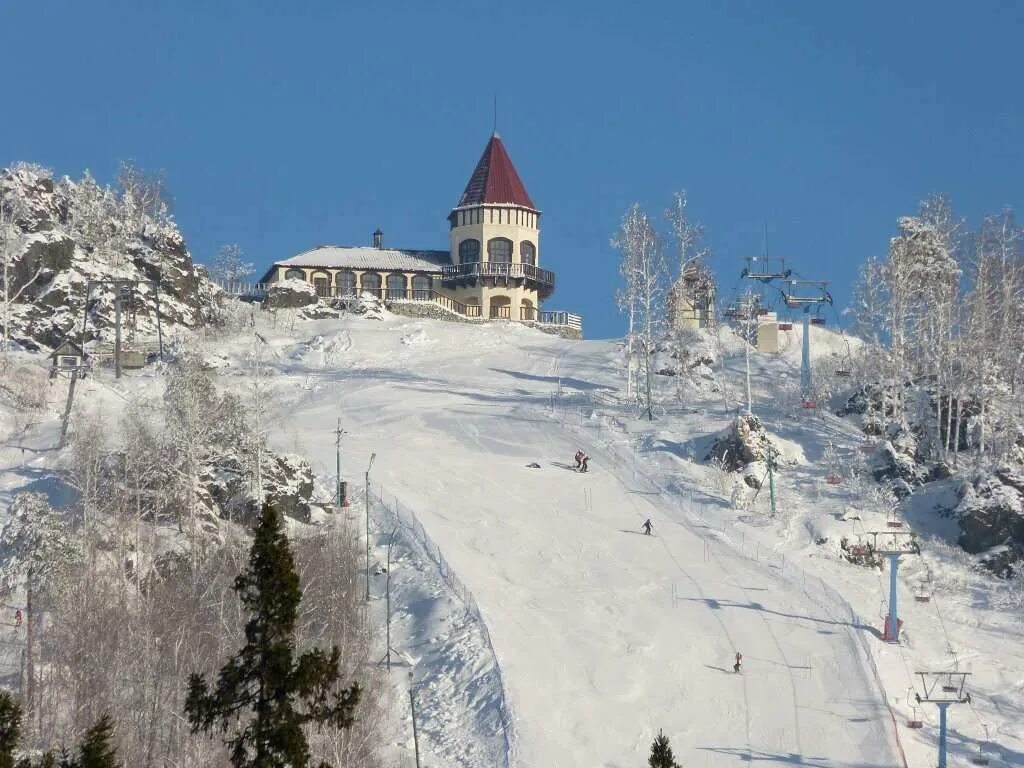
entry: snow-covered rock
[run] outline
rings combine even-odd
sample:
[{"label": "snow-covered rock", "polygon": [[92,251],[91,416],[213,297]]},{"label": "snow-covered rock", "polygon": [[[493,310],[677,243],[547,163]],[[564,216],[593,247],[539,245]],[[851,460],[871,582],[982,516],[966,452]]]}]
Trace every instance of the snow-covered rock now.
[{"label": "snow-covered rock", "polygon": [[959,489],[959,503],[954,511],[961,529],[959,543],[967,551],[973,554],[986,553],[983,563],[999,575],[1008,576],[1013,575],[1013,565],[1024,556],[1024,469],[1002,466],[993,471],[979,470],[962,480]]},{"label": "snow-covered rock", "polygon": [[297,309],[317,304],[318,298],[314,286],[307,282],[295,279],[288,279],[270,285],[266,291],[265,306],[269,309]]},{"label": "snow-covered rock", "polygon": [[203,323],[215,291],[195,267],[182,236],[169,214],[157,218],[132,208],[129,200],[99,186],[88,176],[77,183],[65,177],[56,183],[43,168],[21,165],[0,171],[0,185],[8,219],[14,219],[10,232],[12,277],[11,338],[26,348],[54,347],[67,337],[81,339],[83,316],[88,315],[85,340],[112,341],[114,324],[114,291],[112,283],[96,284],[99,280],[158,281],[159,298],[152,284],[139,284],[134,293],[121,302],[126,339],[157,340],[157,300],[161,324],[166,331],[175,326],[195,327]]}]

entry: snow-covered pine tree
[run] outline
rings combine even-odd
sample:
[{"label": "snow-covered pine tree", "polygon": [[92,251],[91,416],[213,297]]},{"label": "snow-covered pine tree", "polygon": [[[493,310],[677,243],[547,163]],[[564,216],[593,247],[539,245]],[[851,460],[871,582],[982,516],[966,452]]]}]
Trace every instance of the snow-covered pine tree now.
[{"label": "snow-covered pine tree", "polygon": [[659,729],[659,733],[652,744],[651,751],[648,761],[649,768],[682,768],[675,761],[668,737]]},{"label": "snow-covered pine tree", "polygon": [[[311,754],[303,727],[308,724],[342,729],[351,727],[362,690],[357,683],[340,689],[340,650],[335,645],[329,653],[317,648],[296,657],[296,627],[302,591],[281,515],[268,503],[262,509],[250,553],[248,568],[236,578],[235,592],[251,616],[245,627],[246,645],[222,667],[212,691],[203,675],[191,674],[184,710],[195,733],[232,726],[226,741],[231,750],[231,764],[236,768],[307,768],[311,763]],[[236,727],[241,715],[251,711],[251,720]]]}]

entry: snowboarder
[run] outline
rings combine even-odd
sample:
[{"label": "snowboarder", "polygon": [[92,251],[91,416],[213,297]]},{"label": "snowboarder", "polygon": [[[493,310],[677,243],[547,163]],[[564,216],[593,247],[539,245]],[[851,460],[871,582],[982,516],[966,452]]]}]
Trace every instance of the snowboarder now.
[{"label": "snowboarder", "polygon": [[575,470],[579,471],[581,467],[582,457],[583,459],[584,454],[582,450],[578,450],[574,456],[575,464]]},{"label": "snowboarder", "polygon": [[741,667],[742,655],[739,651],[735,655],[734,672],[738,673]]},{"label": "snowboarder", "polygon": [[651,532],[653,525],[650,519],[646,519],[642,526],[644,530],[645,535],[651,535]]},{"label": "snowboarder", "polygon": [[581,452],[581,467],[579,471],[584,472],[584,473],[588,471],[588,462],[590,457],[584,453]]}]

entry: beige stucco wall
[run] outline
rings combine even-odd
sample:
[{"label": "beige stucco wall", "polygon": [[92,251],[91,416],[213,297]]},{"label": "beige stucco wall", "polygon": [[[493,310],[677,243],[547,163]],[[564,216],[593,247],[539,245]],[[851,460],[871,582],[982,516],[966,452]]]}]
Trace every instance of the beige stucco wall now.
[{"label": "beige stucco wall", "polygon": [[[487,261],[487,242],[494,238],[505,238],[512,241],[513,245],[512,263],[521,263],[520,244],[524,241],[530,241],[536,249],[536,266],[540,266],[539,228],[516,223],[516,210],[520,212],[520,221],[538,221],[540,216],[528,210],[501,206],[483,206],[467,210],[466,214],[471,214],[478,210],[482,212],[483,223],[473,223],[456,226],[450,230],[450,248],[453,264],[459,264],[459,245],[463,240],[472,239],[480,240],[480,261]],[[460,212],[456,211],[453,215],[458,216]]]},{"label": "beige stucco wall", "polygon": [[461,288],[452,288],[440,287],[435,289],[441,294],[449,297],[463,304],[471,304],[476,303],[482,306],[482,317],[486,318],[490,316],[491,299],[497,297],[508,297],[511,309],[509,318],[515,320],[520,319],[520,308],[526,299],[535,310],[539,309],[537,291],[520,286],[487,286],[479,285]]},{"label": "beige stucco wall", "polygon": [[337,287],[337,276],[339,272],[350,271],[355,274],[357,289],[361,286],[362,275],[367,272],[380,274],[382,290],[387,288],[387,276],[393,274],[404,274],[406,278],[406,290],[412,290],[412,278],[417,275],[426,275],[432,277],[432,288],[437,291],[440,287],[440,271],[435,273],[413,272],[404,272],[383,269],[371,270],[307,267],[284,266],[278,265],[276,273],[272,278],[271,282],[284,280],[287,272],[293,269],[301,270],[305,276],[305,281],[312,284],[314,277],[329,276],[332,288]]}]

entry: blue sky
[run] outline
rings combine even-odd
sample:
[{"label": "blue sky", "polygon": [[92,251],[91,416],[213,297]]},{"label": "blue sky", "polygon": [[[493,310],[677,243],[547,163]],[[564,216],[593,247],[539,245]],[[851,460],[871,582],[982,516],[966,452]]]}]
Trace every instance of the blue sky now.
[{"label": "blue sky", "polygon": [[985,213],[1024,205],[1024,100],[1022,96],[1024,4],[1017,2],[603,2],[481,3],[146,0],[0,0],[1,51],[6,71],[0,105],[0,164],[26,159],[74,176],[86,168],[110,182],[121,158],[168,173],[177,215],[196,261],[203,262],[223,243],[238,242],[260,268],[319,243],[362,244],[379,225],[389,246],[447,248],[446,213],[455,204],[492,129],[492,98],[498,97],[498,128],[534,202],[543,210],[540,259],[558,274],[558,289],[546,306],[582,313],[588,337],[618,335],[624,325],[613,304],[618,262],[608,243],[622,213],[634,199],[658,214],[678,188],[688,189],[693,214],[705,224],[724,298],[733,292],[744,256],[759,254],[765,225],[771,254],[785,257],[804,277],[834,280],[837,304],[845,305],[857,267],[869,255],[883,255],[898,216],[913,212],[920,197],[942,190],[973,224]]}]

